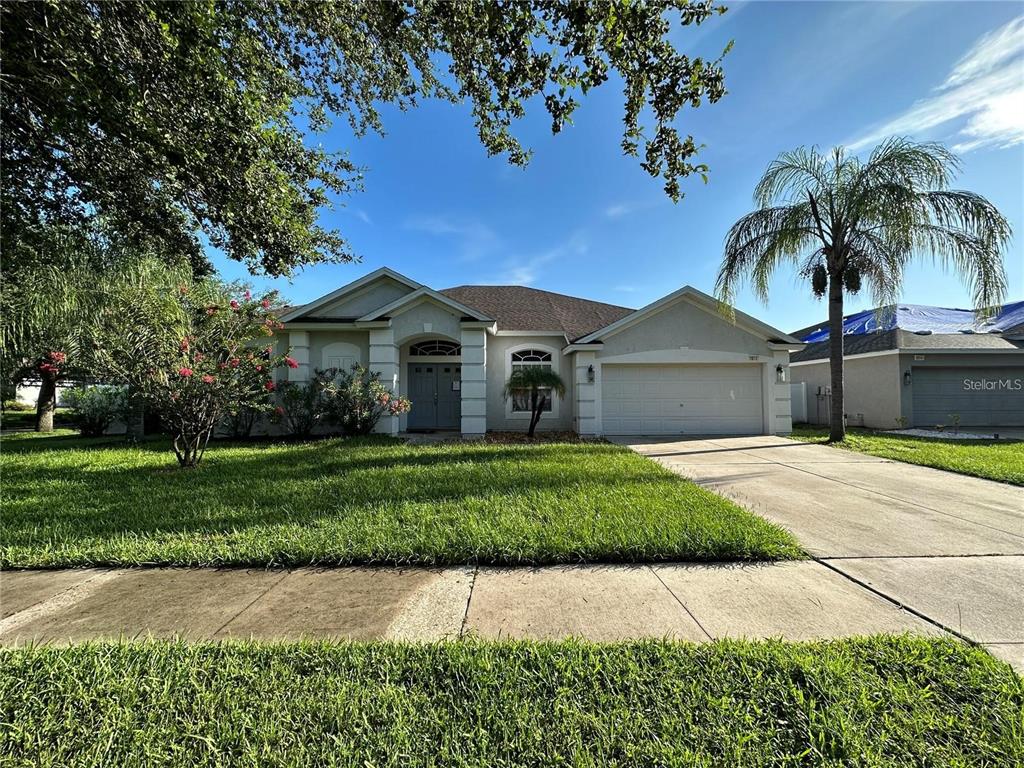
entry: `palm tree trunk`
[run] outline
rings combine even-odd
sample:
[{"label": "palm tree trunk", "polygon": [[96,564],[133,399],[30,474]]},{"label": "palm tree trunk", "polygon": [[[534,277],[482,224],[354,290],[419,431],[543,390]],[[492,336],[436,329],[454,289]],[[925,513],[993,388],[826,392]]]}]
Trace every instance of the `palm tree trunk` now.
[{"label": "palm tree trunk", "polygon": [[52,432],[54,428],[54,414],[56,406],[56,375],[52,373],[43,371],[41,375],[41,383],[38,397],[35,432]]},{"label": "palm tree trunk", "polygon": [[829,331],[831,384],[830,419],[830,429],[829,442],[843,441],[846,432],[844,410],[844,374],[843,303],[844,299],[842,279],[841,275],[833,274],[830,269],[829,282]]}]

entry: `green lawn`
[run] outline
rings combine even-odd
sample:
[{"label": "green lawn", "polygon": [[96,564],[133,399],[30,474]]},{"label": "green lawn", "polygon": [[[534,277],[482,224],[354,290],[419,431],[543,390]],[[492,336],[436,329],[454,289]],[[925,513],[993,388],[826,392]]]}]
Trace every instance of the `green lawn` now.
[{"label": "green lawn", "polygon": [[1014,766],[1024,762],[1024,681],[980,649],[952,641],[906,636],[798,644],[732,641],[701,645],[657,641],[606,645],[578,642],[460,642],[436,644],[186,644],[158,642],[27,648],[0,654],[0,761],[12,766],[334,766],[730,766]]},{"label": "green lawn", "polygon": [[727,560],[795,558],[802,554],[795,540],[783,530],[623,448],[595,443],[518,445],[457,444],[413,447],[393,439],[323,440],[304,443],[268,442],[214,445],[197,470],[179,470],[165,442],[128,446],[119,440],[29,436],[5,438],[0,459],[4,488],[0,533],[0,567],[163,564],[236,565],[380,563],[545,563],[590,561]]},{"label": "green lawn", "polygon": [[[1007,441],[939,439],[905,436],[859,429],[851,429],[839,447],[875,456],[902,461],[1017,485],[1024,485],[1024,441]],[[810,442],[826,442],[828,434],[827,428],[796,427],[791,435],[794,439]]]}]

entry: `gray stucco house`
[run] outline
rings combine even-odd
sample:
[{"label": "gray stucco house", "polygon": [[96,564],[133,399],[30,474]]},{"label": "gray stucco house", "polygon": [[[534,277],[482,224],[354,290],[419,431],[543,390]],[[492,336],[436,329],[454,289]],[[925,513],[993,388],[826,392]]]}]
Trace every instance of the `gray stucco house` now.
[{"label": "gray stucco house", "polygon": [[516,366],[549,365],[567,384],[565,398],[554,398],[538,427],[543,430],[574,431],[582,435],[651,434],[784,434],[791,431],[790,399],[786,373],[790,352],[802,346],[792,337],[738,311],[732,321],[721,314],[715,299],[687,286],[637,310],[521,286],[462,286],[437,291],[384,267],[303,306],[290,308],[282,316],[278,344],[291,349],[299,367],[287,370],[290,380],[306,381],[314,369],[347,368],[356,362],[382,374],[382,380],[414,403],[410,414],[384,417],[377,430],[393,434],[413,430],[455,430],[467,436],[526,429],[530,417],[524,398],[503,398],[503,386]]},{"label": "gray stucco house", "polygon": [[[953,425],[955,415],[963,427],[1024,427],[1024,300],[1005,304],[996,315],[980,321],[971,310],[905,304],[853,314],[844,319],[844,396],[848,425],[892,429],[900,425],[925,428]],[[805,411],[808,422],[824,424],[828,422],[831,398],[828,332],[826,323],[795,331],[792,335],[808,344],[791,356],[792,381],[804,387],[794,387],[794,398],[805,397],[805,402],[794,402],[795,412]]]}]

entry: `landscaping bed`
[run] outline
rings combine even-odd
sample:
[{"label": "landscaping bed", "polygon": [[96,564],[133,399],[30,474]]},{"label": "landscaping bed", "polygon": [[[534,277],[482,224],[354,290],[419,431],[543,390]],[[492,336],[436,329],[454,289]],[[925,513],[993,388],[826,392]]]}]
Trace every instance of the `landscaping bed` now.
[{"label": "landscaping bed", "polygon": [[802,556],[795,539],[783,529],[623,448],[601,443],[506,445],[463,443],[415,446],[385,438],[299,442],[270,441],[212,445],[198,469],[179,469],[163,440],[127,446],[122,439],[6,437],[0,461],[5,491],[0,519],[0,566],[9,568],[99,565],[232,565],[542,563],[787,559]]},{"label": "landscaping bed", "polygon": [[[935,468],[1016,485],[1024,485],[1024,441],[930,438],[902,435],[858,429],[849,429],[845,440],[835,446],[866,454]],[[802,426],[794,428],[791,438],[807,442],[826,442],[828,435],[828,428]]]},{"label": "landscaping bed", "polygon": [[580,642],[458,642],[423,645],[382,643],[196,644],[156,642],[24,648],[0,654],[0,757],[7,765],[114,766],[160,765],[539,766],[727,765],[732,768],[781,765],[936,766],[1011,766],[1024,762],[1021,722],[1024,682],[1005,665],[978,649],[953,641],[904,636],[803,643],[722,641],[703,645],[655,641],[603,645]]}]

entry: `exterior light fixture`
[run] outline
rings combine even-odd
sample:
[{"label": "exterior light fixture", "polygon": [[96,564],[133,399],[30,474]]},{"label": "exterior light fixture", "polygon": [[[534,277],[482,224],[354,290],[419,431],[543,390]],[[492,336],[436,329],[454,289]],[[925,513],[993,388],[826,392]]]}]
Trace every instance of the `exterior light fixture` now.
[{"label": "exterior light fixture", "polygon": [[912,381],[912,375],[909,369],[904,372],[903,377],[903,384],[908,387]]},{"label": "exterior light fixture", "polygon": [[587,381],[592,384],[595,380],[595,372],[593,364],[588,365],[587,372]]},{"label": "exterior light fixture", "polygon": [[786,368],[782,364],[778,364],[776,368],[777,379],[777,383],[786,383]]}]

